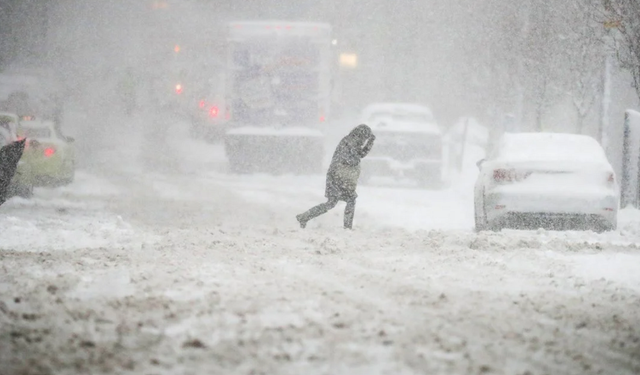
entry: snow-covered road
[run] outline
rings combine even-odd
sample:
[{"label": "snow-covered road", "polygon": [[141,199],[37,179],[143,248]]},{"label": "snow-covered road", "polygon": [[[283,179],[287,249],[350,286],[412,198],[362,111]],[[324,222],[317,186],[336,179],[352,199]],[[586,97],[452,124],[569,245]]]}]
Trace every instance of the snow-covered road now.
[{"label": "snow-covered road", "polygon": [[638,374],[640,365],[640,212],[628,210],[621,213],[620,230],[612,233],[509,231],[476,234],[472,230],[471,196],[463,184],[435,192],[402,187],[361,187],[354,232],[341,229],[343,205],[302,229],[297,228],[294,215],[323,200],[323,177],[269,176],[231,176],[219,168],[220,148],[192,141],[178,133],[171,144],[173,155],[181,155],[176,165],[150,165],[152,151],[127,148],[128,163],[109,163],[108,169],[98,156],[100,168],[81,169],[74,184],[53,190],[38,189],[33,200],[11,199],[0,211],[0,374],[99,373],[167,374]]}]

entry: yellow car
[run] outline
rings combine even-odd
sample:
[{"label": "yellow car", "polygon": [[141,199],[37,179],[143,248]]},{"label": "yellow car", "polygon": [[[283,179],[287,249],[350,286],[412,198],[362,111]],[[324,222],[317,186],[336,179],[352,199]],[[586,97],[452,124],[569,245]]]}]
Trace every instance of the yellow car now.
[{"label": "yellow car", "polygon": [[[29,198],[33,193],[33,182],[31,179],[31,165],[20,158],[16,168],[8,185],[5,185],[6,181],[0,181],[2,186],[6,186],[6,190],[3,189],[0,199],[4,200],[13,196],[19,196]],[[17,130],[19,122],[19,118],[16,114],[5,112],[0,112],[0,146],[4,148],[16,143],[19,139],[17,134]],[[6,172],[5,168],[9,168],[8,164],[14,163],[7,160],[1,160],[0,163],[4,172]],[[9,169],[13,170],[14,165]]]},{"label": "yellow car", "polygon": [[27,138],[27,143],[21,160],[30,166],[30,178],[36,186],[46,186],[68,184],[74,180],[75,172],[75,152],[74,139],[61,134],[52,121],[38,120],[32,117],[24,117],[19,123],[17,133],[19,138]]}]

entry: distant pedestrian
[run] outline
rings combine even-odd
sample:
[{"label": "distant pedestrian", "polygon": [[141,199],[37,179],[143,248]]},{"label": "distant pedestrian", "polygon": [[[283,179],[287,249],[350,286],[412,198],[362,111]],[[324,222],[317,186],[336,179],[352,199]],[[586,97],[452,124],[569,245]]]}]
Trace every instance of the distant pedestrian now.
[{"label": "distant pedestrian", "polygon": [[356,191],[357,184],[360,173],[360,162],[369,152],[373,146],[375,140],[375,136],[369,126],[362,124],[356,127],[346,136],[341,141],[338,145],[333,155],[331,163],[327,173],[325,196],[328,200],[327,202],[320,204],[310,209],[304,213],[296,216],[301,228],[305,228],[308,221],[325,213],[336,206],[337,202],[341,200],[346,202],[344,217],[344,228],[348,229],[352,229],[354,215],[355,213],[355,204],[357,196]]}]

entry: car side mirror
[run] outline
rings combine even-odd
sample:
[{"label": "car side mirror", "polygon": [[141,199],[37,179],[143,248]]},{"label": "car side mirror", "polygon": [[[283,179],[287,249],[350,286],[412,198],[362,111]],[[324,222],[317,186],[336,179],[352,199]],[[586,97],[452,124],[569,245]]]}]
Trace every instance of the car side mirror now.
[{"label": "car side mirror", "polygon": [[479,170],[481,170],[483,163],[487,160],[483,158],[484,159],[480,159],[476,164],[476,166],[477,166]]}]

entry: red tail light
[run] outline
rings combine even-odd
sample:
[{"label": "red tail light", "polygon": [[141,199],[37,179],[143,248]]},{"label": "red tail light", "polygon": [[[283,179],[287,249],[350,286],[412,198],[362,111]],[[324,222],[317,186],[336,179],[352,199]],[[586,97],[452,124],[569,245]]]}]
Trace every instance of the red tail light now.
[{"label": "red tail light", "polygon": [[498,182],[502,182],[511,181],[513,180],[512,170],[500,169],[498,169],[493,171],[493,179]]},{"label": "red tail light", "polygon": [[45,157],[50,157],[54,155],[56,151],[55,148],[49,147],[44,150],[44,153]]},{"label": "red tail light", "polygon": [[199,103],[199,108],[204,108],[206,104],[207,103],[203,100],[202,99]]},{"label": "red tail light", "polygon": [[320,122],[325,122],[326,119],[325,116],[320,116]]},{"label": "red tail light", "polygon": [[183,89],[182,85],[180,84],[178,84],[175,86],[175,90],[178,95],[182,93]]},{"label": "red tail light", "polygon": [[217,117],[219,113],[219,111],[218,107],[214,106],[212,106],[209,111],[209,116],[213,118]]},{"label": "red tail light", "polygon": [[531,172],[524,172],[518,171],[514,169],[497,169],[493,171],[493,178],[496,182],[500,183],[521,181],[525,179],[530,176]]}]

